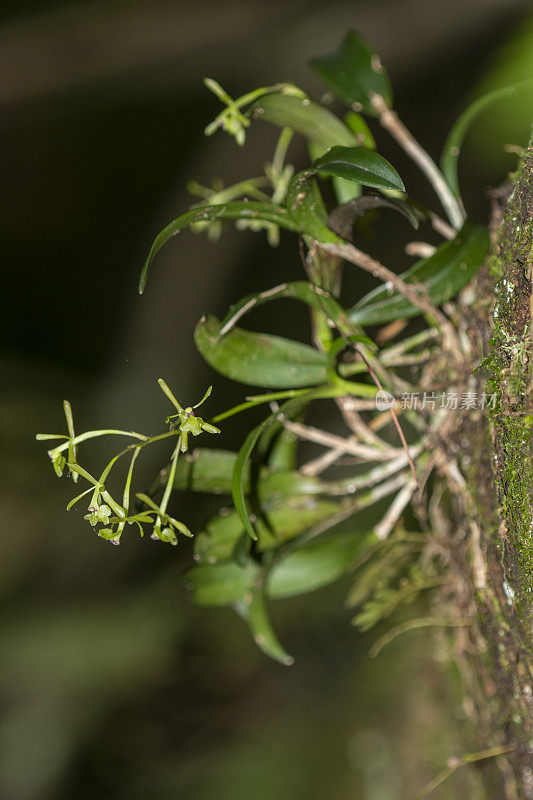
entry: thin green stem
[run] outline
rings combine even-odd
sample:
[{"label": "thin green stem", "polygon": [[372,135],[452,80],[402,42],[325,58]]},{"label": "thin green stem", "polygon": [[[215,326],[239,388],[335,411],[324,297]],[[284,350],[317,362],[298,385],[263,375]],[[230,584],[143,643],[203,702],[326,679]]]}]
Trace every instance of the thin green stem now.
[{"label": "thin green stem", "polygon": [[[114,429],[104,429],[100,430],[89,431],[79,435],[72,439],[65,442],[49,451],[49,456],[52,452],[56,454],[62,452],[68,448],[71,441],[73,445],[95,438],[106,435],[121,435],[148,442],[148,437],[145,436],[132,431],[126,431]],[[58,436],[57,438],[62,438]]]},{"label": "thin green stem", "polygon": [[182,437],[180,436],[173,455],[172,458],[171,466],[167,482],[165,489],[159,508],[161,514],[165,515],[170,496],[173,487],[177,464],[180,452],[180,448]]},{"label": "thin green stem", "polygon": [[134,448],[133,454],[131,459],[125,484],[123,495],[123,505],[126,516],[128,515],[130,500],[130,491],[133,473],[135,462],[139,454],[141,447]]},{"label": "thin green stem", "polygon": [[[405,632],[426,627],[467,627],[471,625],[470,620],[457,620],[442,618],[435,618],[427,617],[408,621],[390,630],[374,644],[370,651],[370,656],[374,657],[378,655],[382,649],[396,638]],[[423,588],[430,588],[426,586]]]},{"label": "thin green stem", "polygon": [[467,754],[461,758],[453,759],[452,763],[447,767],[434,779],[427,784],[420,792],[416,794],[413,800],[422,800],[437,788],[459,769],[468,764],[491,758],[494,758],[512,752],[516,749],[516,745],[505,745],[498,746],[474,753]]}]

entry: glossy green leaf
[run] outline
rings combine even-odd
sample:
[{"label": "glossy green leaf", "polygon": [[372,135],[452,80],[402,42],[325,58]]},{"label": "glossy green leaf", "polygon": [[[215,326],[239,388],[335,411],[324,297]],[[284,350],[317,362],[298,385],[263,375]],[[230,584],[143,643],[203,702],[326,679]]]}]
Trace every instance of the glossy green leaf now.
[{"label": "glossy green leaf", "polygon": [[315,180],[317,175],[353,182],[375,188],[404,191],[404,185],[399,175],[389,162],[376,152],[362,147],[343,147],[337,146],[330,149],[313,163],[312,168],[297,173],[292,179],[287,191],[286,204],[292,217],[301,229],[319,242],[342,243],[342,239],[329,228],[322,201]]},{"label": "glossy green leaf", "polygon": [[293,665],[294,659],[284,649],[273,629],[268,610],[263,586],[254,586],[250,596],[235,605],[235,609],[247,623],[255,642],[262,651],[271,658],[286,666]]},{"label": "glossy green leaf", "polygon": [[533,80],[525,80],[487,93],[477,99],[466,108],[454,124],[444,144],[441,162],[441,168],[444,175],[456,196],[460,197],[460,191],[458,177],[458,162],[463,141],[471,126],[483,111],[498,101],[515,96],[524,91],[530,91],[533,87]]},{"label": "glossy green leaf", "polygon": [[250,560],[244,568],[233,561],[215,565],[202,565],[191,568],[185,575],[189,592],[193,602],[201,606],[224,606],[231,605],[247,623],[256,644],[268,656],[285,665],[293,664],[293,658],[286,653],[279,641],[273,629],[268,612],[263,586],[257,584],[260,568]]},{"label": "glossy green leaf", "polygon": [[332,177],[337,177],[358,182],[370,187],[382,189],[405,191],[403,182],[396,170],[385,158],[375,151],[362,147],[353,147],[335,146],[330,149],[322,156],[314,162],[313,167],[320,175],[326,175]]},{"label": "glossy green leaf", "polygon": [[234,380],[250,385],[273,388],[288,388],[314,385],[325,382],[327,358],[325,354],[307,345],[274,335],[246,331],[235,327],[226,334],[221,336],[222,323],[212,315],[198,322],[194,336],[197,348],[208,363],[221,374]]},{"label": "glossy green leaf", "polygon": [[217,220],[260,220],[273,223],[285,229],[295,232],[301,231],[286,209],[272,204],[254,201],[232,201],[216,205],[205,205],[194,208],[181,215],[168,224],[156,237],[151,247],[141,273],[139,284],[139,293],[143,292],[145,287],[150,267],[154,258],[161,248],[173,237],[195,222],[209,222]]},{"label": "glossy green leaf", "polygon": [[374,534],[363,534],[352,532],[334,534],[308,543],[291,552],[272,569],[267,581],[267,594],[274,598],[288,597],[310,592],[330,584],[339,579],[352,568],[363,551],[376,541]]},{"label": "glossy green leaf", "polygon": [[[337,203],[340,205],[348,202],[361,196],[362,190],[361,184],[353,181],[348,181],[341,178],[332,178],[331,181]],[[308,147],[309,156],[311,161],[314,162],[325,153],[327,149],[310,140]],[[323,180],[328,180],[324,175]]]},{"label": "glossy green leaf", "polygon": [[311,60],[310,64],[327,86],[356,111],[361,110],[371,115],[376,115],[370,99],[373,92],[384,98],[388,105],[392,106],[392,92],[388,75],[382,66],[378,56],[355,30],[351,30],[346,36],[338,50],[332,53]]},{"label": "glossy green leaf", "polygon": [[281,127],[289,127],[325,149],[335,145],[355,146],[363,143],[362,139],[364,128],[360,131],[359,137],[339,119],[325,108],[306,98],[302,98],[295,95],[277,93],[263,96],[260,100],[255,103],[250,112],[253,117],[261,119]]},{"label": "glossy green leaf", "polygon": [[[356,145],[371,149],[375,149],[375,142],[371,132],[364,118],[354,112],[349,112],[344,116],[344,121],[354,135],[353,145]],[[362,189],[361,184],[335,177],[331,179],[337,202],[343,204],[360,196]],[[323,155],[328,148],[313,140],[309,140],[308,149],[311,160],[314,161]],[[329,146],[336,144],[332,142]]]},{"label": "glossy green leaf", "polygon": [[[407,283],[422,282],[435,305],[440,305],[450,299],[472,279],[484,261],[489,247],[489,237],[486,229],[467,222],[452,240],[441,245],[431,257],[418,261],[408,270],[400,276]],[[355,325],[381,324],[396,319],[416,316],[420,314],[420,310],[395,291],[389,292],[386,286],[380,286],[365,296],[351,311],[350,318]]]}]

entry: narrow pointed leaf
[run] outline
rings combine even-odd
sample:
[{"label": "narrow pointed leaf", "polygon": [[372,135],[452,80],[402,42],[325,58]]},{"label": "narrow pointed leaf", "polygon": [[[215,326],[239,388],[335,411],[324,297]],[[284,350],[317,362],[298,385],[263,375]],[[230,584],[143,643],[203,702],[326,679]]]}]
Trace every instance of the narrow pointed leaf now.
[{"label": "narrow pointed leaf", "polygon": [[[473,225],[467,222],[452,240],[441,245],[431,257],[418,261],[408,270],[400,276],[407,283],[422,282],[434,303],[440,305],[450,299],[466,285],[478,271],[488,253],[489,241],[488,232],[484,227]],[[396,319],[420,315],[420,310],[395,291],[389,292],[385,286],[380,286],[365,296],[350,312],[350,318],[353,323],[359,325],[380,324]]]},{"label": "narrow pointed leaf", "polygon": [[355,30],[351,30],[346,36],[338,49],[334,52],[311,60],[311,66],[329,88],[333,90],[339,97],[356,110],[362,110],[369,115],[376,115],[371,102],[371,94],[375,93],[382,96],[390,107],[392,103],[392,91],[388,76],[375,52]]},{"label": "narrow pointed leaf", "polygon": [[327,358],[324,354],[308,345],[274,335],[251,332],[235,327],[228,333],[221,336],[222,323],[212,315],[198,322],[194,337],[197,348],[208,363],[221,374],[232,379],[249,385],[273,388],[290,388],[316,385],[325,381]]},{"label": "narrow pointed leaf", "polygon": [[255,642],[262,651],[271,658],[286,666],[293,665],[294,659],[283,648],[272,626],[264,593],[263,587],[259,586],[253,588],[251,597],[235,605],[235,609],[243,619],[247,622]]},{"label": "narrow pointed leaf", "polygon": [[298,227],[286,209],[277,206],[273,204],[254,201],[232,201],[216,205],[205,205],[194,208],[177,217],[162,230],[154,240],[142,270],[139,283],[139,293],[143,292],[145,287],[150,267],[154,258],[161,248],[173,237],[195,222],[209,222],[217,220],[260,220],[273,223],[289,231],[300,232]]}]

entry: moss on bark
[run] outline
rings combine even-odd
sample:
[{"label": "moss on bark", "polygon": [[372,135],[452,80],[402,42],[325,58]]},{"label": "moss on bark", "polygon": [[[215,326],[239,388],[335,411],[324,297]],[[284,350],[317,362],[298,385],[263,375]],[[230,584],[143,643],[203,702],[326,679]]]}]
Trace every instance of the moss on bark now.
[{"label": "moss on bark", "polygon": [[500,193],[496,203],[492,231],[493,245],[489,262],[476,281],[477,303],[467,311],[472,337],[477,341],[477,357],[483,358],[488,379],[484,388],[487,395],[494,395],[495,403],[484,416],[468,422],[460,435],[468,434],[471,466],[468,471],[468,483],[474,499],[480,531],[480,551],[485,562],[486,586],[476,590],[465,564],[465,592],[475,612],[476,626],[471,635],[476,651],[470,658],[477,676],[478,739],[481,744],[500,744],[512,747],[499,780],[491,773],[486,797],[527,800],[533,797],[533,664],[532,641],[533,595],[533,473],[532,400],[533,366],[532,348],[533,190],[533,147],[530,143],[509,189]]}]

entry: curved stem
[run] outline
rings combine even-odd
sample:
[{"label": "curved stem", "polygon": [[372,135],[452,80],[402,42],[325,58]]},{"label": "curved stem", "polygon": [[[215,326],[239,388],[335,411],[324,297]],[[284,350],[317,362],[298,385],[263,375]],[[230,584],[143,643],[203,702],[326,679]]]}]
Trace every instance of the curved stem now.
[{"label": "curved stem", "polygon": [[79,435],[71,440],[70,438],[65,442],[48,452],[52,452],[59,453],[69,448],[69,444],[75,445],[87,440],[105,435],[121,435],[144,441],[148,443],[149,437],[135,432],[112,429],[103,429],[99,430],[89,431]]},{"label": "curved stem", "polygon": [[416,140],[394,111],[390,109],[383,98],[377,94],[372,94],[371,99],[372,104],[379,116],[381,125],[385,128],[401,147],[408,154],[424,173],[433,187],[451,224],[455,229],[459,229],[465,220],[465,216],[460,204],[444,177],[433,160]]}]

